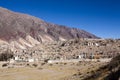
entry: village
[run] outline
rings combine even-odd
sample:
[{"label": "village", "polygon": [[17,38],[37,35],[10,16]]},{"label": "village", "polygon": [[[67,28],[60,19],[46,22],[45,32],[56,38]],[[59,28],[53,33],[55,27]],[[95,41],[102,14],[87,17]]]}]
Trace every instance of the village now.
[{"label": "village", "polygon": [[109,40],[93,39],[95,40],[89,39],[75,39],[77,40],[72,40],[64,42],[51,43],[47,44],[42,44],[34,48],[33,48],[26,50],[17,50],[19,51],[15,50],[14,53],[14,57],[8,61],[11,63],[20,62],[36,62],[47,61],[48,63],[61,62],[72,62],[77,61],[75,62],[84,61],[104,61],[108,62],[114,57],[119,54],[120,54],[119,47],[120,49],[120,41],[118,40],[111,40],[107,39]]},{"label": "village", "polygon": [[[10,79],[12,80],[13,79],[18,80],[16,79],[33,80],[40,80],[38,79],[45,80],[76,80],[81,79],[79,80],[84,80],[84,79],[94,75],[105,69],[105,68],[111,61],[114,57],[120,54],[120,40],[102,39],[72,39],[74,40],[62,41],[47,43],[42,43],[34,47],[22,50],[23,49],[16,49],[14,48],[11,50],[5,46],[5,45],[1,47],[1,51],[2,49],[4,53],[7,53],[7,55],[4,55],[3,60],[5,56],[10,59],[5,59],[5,61],[0,61],[0,75],[1,73],[0,79],[6,80]],[[3,77],[7,75],[10,75],[7,77]],[[7,50],[7,51],[5,50],[6,48]],[[104,72],[103,72],[103,73],[107,74]],[[33,74],[34,72],[34,76]]]}]

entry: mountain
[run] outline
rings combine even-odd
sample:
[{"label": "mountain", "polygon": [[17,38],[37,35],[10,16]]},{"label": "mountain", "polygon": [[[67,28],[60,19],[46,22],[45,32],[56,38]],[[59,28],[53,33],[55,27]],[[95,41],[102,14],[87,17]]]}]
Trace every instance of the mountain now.
[{"label": "mountain", "polygon": [[32,47],[36,45],[36,44],[45,43],[43,42],[59,41],[59,40],[61,41],[77,38],[100,38],[90,33],[83,30],[78,29],[74,28],[70,28],[62,25],[59,25],[48,23],[40,19],[33,16],[27,15],[28,14],[23,14],[11,11],[7,9],[0,7],[0,43],[3,44],[1,43],[7,44],[12,47],[17,48],[26,49],[28,47]]}]

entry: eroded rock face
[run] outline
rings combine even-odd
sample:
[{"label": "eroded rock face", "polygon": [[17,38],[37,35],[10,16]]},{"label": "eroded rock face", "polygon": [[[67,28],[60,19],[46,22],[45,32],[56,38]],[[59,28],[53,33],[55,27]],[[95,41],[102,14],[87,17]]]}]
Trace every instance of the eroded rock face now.
[{"label": "eroded rock face", "polygon": [[[60,41],[76,38],[99,38],[94,35],[83,30],[81,30],[73,28],[67,28],[69,27],[54,24],[48,23],[42,20],[32,16],[25,14],[24,14],[13,12],[9,10],[4,8],[0,8],[0,39],[4,40],[4,41],[8,42],[13,45],[19,48],[22,48],[23,49],[27,47],[31,47],[42,42],[48,42],[62,40]],[[20,45],[18,46],[15,45]]]}]

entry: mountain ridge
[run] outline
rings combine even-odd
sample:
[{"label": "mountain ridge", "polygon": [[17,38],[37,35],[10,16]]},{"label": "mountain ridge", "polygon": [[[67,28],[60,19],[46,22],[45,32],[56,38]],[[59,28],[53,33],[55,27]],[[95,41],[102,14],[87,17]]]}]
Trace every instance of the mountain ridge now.
[{"label": "mountain ridge", "polygon": [[[19,12],[14,12],[4,8],[0,7],[0,39],[7,42],[11,45],[13,46],[14,44],[14,47],[19,48],[21,46],[22,49],[25,49],[27,47],[32,47],[43,42],[60,41],[58,40],[63,41],[76,38],[100,38],[86,31],[75,28],[71,28],[61,25],[49,23],[42,20],[33,16],[27,14],[17,13]],[[17,46],[18,44],[19,46],[19,47]]]}]

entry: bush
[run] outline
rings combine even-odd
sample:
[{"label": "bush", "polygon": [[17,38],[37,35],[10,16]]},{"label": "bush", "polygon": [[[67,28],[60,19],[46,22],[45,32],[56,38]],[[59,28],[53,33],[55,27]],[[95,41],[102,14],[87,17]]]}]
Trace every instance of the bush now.
[{"label": "bush", "polygon": [[45,65],[45,63],[41,63],[41,66]]},{"label": "bush", "polygon": [[6,63],[1,66],[4,67],[8,66],[8,63]]},{"label": "bush", "polygon": [[44,69],[40,67],[37,69],[41,70]]},{"label": "bush", "polygon": [[82,75],[82,73],[78,72],[78,75]]},{"label": "bush", "polygon": [[53,64],[48,64],[51,66],[53,66]]},{"label": "bush", "polygon": [[26,66],[30,66],[29,62],[28,64],[27,62]]},{"label": "bush", "polygon": [[65,66],[67,63],[64,63]]},{"label": "bush", "polygon": [[11,58],[13,58],[13,53],[12,52],[7,50],[7,51],[4,52],[0,54],[0,61],[7,61]]},{"label": "bush", "polygon": [[34,64],[31,66],[37,67],[38,65],[39,64]]}]

